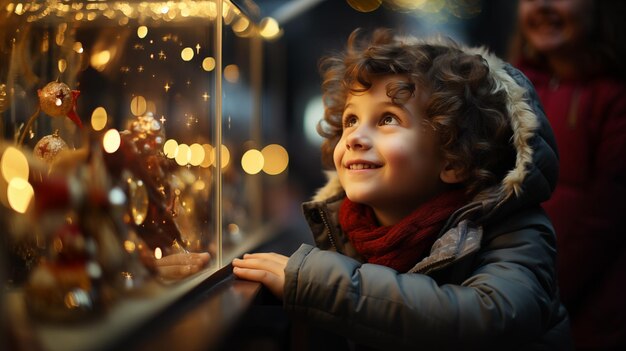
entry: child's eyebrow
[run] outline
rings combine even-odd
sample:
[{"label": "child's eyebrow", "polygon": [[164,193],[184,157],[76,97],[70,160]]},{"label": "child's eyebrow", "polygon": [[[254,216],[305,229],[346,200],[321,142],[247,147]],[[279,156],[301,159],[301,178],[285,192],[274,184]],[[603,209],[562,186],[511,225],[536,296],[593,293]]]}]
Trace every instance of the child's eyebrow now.
[{"label": "child's eyebrow", "polygon": [[[393,101],[388,101],[386,102],[382,102],[378,104],[379,106],[386,107],[391,107],[400,109],[406,111],[407,109],[404,105],[406,104],[398,104],[391,102]],[[345,104],[344,111],[354,107],[358,104],[351,103]]]}]

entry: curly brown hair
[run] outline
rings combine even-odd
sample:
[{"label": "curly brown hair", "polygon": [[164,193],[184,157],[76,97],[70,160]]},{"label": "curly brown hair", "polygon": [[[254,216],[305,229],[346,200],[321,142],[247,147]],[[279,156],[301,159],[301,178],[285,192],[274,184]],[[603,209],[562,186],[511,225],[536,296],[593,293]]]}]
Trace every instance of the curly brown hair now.
[{"label": "curly brown hair", "polygon": [[497,88],[486,61],[479,55],[468,54],[450,39],[441,40],[434,44],[418,41],[414,38],[401,38],[388,29],[378,29],[367,39],[361,40],[358,28],[349,37],[346,50],[341,53],[323,58],[319,63],[323,78],[322,88],[325,111],[323,120],[318,124],[318,132],[326,139],[322,145],[322,159],[324,166],[330,169],[334,168],[332,160],[334,149],[342,133],[342,116],[347,97],[352,93],[366,91],[372,86],[371,77],[396,73],[407,77],[409,82],[389,84],[387,94],[395,104],[402,104],[416,93],[416,86],[424,97],[424,122],[436,131],[443,157],[462,172],[465,179],[463,183],[469,196],[475,195],[485,188],[498,184],[515,163],[515,150],[510,141],[513,134],[507,109],[505,92]]}]

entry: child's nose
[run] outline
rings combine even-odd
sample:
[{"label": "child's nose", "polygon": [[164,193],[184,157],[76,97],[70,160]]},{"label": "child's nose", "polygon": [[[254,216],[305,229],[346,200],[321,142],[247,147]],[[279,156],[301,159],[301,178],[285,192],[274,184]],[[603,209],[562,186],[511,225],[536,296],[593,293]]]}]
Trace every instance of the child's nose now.
[{"label": "child's nose", "polygon": [[369,149],[371,146],[371,139],[361,129],[357,129],[349,135],[346,141],[346,148],[349,150]]}]

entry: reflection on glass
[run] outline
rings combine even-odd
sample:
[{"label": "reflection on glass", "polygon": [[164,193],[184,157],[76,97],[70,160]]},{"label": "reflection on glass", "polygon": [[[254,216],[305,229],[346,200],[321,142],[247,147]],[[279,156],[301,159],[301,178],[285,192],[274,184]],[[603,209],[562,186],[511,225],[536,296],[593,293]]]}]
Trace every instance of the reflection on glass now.
[{"label": "reflection on glass", "polygon": [[130,295],[144,298],[169,292],[171,283],[187,283],[203,274],[210,275],[231,259],[265,240],[262,178],[286,172],[289,157],[282,146],[263,140],[259,104],[262,65],[252,66],[252,59],[261,55],[258,38],[280,35],[280,27],[268,19],[260,26],[227,1],[175,1],[65,1],[29,2],[5,1],[0,9],[0,127],[0,218],[6,225],[15,266],[7,280],[23,293],[29,314],[52,322],[80,321],[115,312],[118,305]]}]

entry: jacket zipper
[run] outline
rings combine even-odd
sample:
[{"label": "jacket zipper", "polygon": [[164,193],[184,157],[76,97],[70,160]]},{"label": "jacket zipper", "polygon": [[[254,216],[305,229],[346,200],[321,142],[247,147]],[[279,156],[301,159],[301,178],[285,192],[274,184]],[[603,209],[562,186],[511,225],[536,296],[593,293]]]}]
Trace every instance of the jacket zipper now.
[{"label": "jacket zipper", "polygon": [[455,261],[455,257],[456,256],[452,255],[451,256],[447,256],[427,265],[419,269],[414,271],[412,270],[407,273],[412,273],[427,274],[435,270],[441,269],[447,266],[451,263]]},{"label": "jacket zipper", "polygon": [[325,227],[327,229],[328,233],[328,237],[331,244],[335,251],[339,252],[336,245],[334,238],[332,236],[332,232],[329,224],[326,217],[325,213],[322,209],[318,209],[318,211],[321,217]]}]

